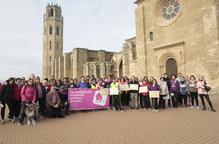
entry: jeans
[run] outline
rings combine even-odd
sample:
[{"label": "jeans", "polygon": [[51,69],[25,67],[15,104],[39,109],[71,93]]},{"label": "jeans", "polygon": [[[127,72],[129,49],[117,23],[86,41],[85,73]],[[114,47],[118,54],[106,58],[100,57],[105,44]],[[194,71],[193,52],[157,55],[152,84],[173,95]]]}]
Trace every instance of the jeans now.
[{"label": "jeans", "polygon": [[121,110],[121,104],[120,99],[120,95],[114,95],[112,96],[113,100],[113,107],[117,110]]},{"label": "jeans", "polygon": [[152,108],[156,110],[158,109],[158,98],[152,98]]},{"label": "jeans", "polygon": [[32,102],[23,102],[22,100],[21,105],[21,109],[19,122],[22,123],[24,119],[25,115],[25,111],[27,107],[26,104],[30,104]]},{"label": "jeans", "polygon": [[149,96],[142,96],[142,100],[144,104],[144,106],[142,107],[147,108],[151,108],[151,105]]},{"label": "jeans", "polygon": [[133,107],[138,108],[139,102],[138,103],[139,99],[138,93],[130,93],[130,98],[131,100],[130,104],[132,108],[135,108]]},{"label": "jeans", "polygon": [[198,93],[196,92],[190,92],[192,104],[193,107],[194,105],[194,99],[196,103],[196,106],[199,106],[198,95]]},{"label": "jeans", "polygon": [[173,107],[178,107],[178,97],[179,93],[178,92],[174,92],[172,96],[171,94],[172,103]]}]

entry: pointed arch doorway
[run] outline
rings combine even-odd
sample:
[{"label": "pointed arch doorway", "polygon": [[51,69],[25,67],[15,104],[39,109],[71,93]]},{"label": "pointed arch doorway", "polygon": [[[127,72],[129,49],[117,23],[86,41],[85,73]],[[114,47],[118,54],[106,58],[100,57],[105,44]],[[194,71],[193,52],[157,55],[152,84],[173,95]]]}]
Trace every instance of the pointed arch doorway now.
[{"label": "pointed arch doorway", "polygon": [[179,74],[178,73],[178,69],[177,62],[174,58],[170,58],[166,60],[166,73],[170,76],[174,74],[175,75]]}]

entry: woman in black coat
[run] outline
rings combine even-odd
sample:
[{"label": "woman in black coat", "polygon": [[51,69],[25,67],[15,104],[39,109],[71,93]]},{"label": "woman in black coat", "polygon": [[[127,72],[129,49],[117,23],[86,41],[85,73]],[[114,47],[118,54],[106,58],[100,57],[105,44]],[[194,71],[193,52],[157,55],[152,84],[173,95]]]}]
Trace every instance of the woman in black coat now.
[{"label": "woman in black coat", "polygon": [[13,118],[12,102],[13,87],[12,84],[13,84],[13,80],[11,79],[10,79],[6,81],[5,85],[3,85],[2,92],[0,96],[0,103],[2,104],[1,111],[1,116],[2,120],[1,124],[4,124],[5,123],[4,119],[5,115],[5,111],[6,103],[9,109],[9,115],[8,117],[11,121]]}]

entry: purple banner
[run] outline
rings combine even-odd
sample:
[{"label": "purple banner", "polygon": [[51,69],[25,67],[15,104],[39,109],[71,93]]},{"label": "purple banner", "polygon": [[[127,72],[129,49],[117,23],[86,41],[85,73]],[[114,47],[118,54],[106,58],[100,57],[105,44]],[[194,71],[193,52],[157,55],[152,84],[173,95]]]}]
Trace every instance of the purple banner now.
[{"label": "purple banner", "polygon": [[100,90],[88,89],[69,89],[68,92],[68,99],[70,106],[69,104],[69,109],[72,110],[85,110],[96,109],[100,109],[109,108],[109,96],[107,95],[103,95]]}]

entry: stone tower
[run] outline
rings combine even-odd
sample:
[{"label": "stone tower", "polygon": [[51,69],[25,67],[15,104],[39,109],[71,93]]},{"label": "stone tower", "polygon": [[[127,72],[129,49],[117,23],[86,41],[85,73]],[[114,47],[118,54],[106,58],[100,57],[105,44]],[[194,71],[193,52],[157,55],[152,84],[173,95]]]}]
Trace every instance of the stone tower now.
[{"label": "stone tower", "polygon": [[53,61],[63,55],[63,18],[60,6],[52,4],[48,4],[46,8],[46,13],[44,14],[43,29],[44,29],[43,34],[43,78],[52,78]]}]

